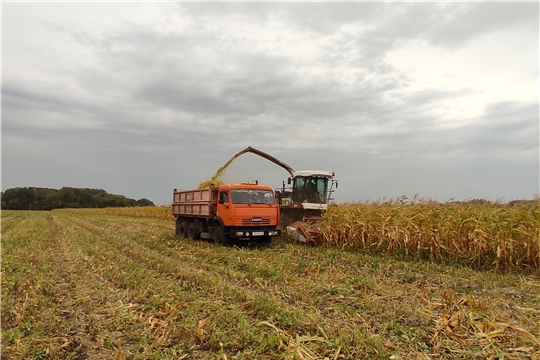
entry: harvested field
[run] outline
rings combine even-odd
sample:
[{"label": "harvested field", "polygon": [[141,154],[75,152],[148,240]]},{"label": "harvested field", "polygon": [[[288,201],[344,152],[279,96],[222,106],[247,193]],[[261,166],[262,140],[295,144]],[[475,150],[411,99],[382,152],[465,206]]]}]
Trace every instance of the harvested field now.
[{"label": "harvested field", "polygon": [[174,222],[154,215],[117,215],[86,210],[44,212],[2,211],[2,359],[359,359],[363,358],[400,359],[483,359],[488,358],[533,359],[540,357],[540,278],[537,272],[513,272],[479,271],[467,266],[438,264],[418,258],[404,261],[378,254],[367,254],[358,248],[310,247],[280,240],[266,247],[227,248],[205,242],[182,239],[174,236]]},{"label": "harvested field", "polygon": [[169,220],[174,220],[174,216],[172,214],[172,210],[171,205],[163,205],[165,206],[134,207],[119,207],[95,209],[84,208],[70,209],[63,209],[59,211],[70,212],[77,214],[84,214],[125,216],[141,218],[147,218]]}]

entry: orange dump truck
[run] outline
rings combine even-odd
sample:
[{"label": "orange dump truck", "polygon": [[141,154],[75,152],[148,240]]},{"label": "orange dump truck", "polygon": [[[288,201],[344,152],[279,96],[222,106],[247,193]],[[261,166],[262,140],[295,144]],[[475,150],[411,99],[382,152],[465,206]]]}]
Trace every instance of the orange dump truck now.
[{"label": "orange dump truck", "polygon": [[233,240],[252,240],[268,244],[274,236],[278,236],[282,233],[277,227],[279,222],[280,214],[272,188],[260,184],[224,184],[217,187],[212,185],[208,188],[180,191],[174,188],[173,195],[173,214],[176,220],[176,234],[191,239],[210,239],[217,243],[224,245],[230,245]]}]

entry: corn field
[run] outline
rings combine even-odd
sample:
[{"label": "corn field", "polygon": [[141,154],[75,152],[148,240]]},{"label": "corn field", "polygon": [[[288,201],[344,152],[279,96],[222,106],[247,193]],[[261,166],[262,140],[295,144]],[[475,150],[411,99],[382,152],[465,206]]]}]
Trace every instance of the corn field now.
[{"label": "corn field", "polygon": [[540,207],[537,200],[512,206],[484,201],[465,203],[450,202],[441,204],[431,200],[417,199],[409,201],[405,198],[383,202],[348,204],[332,207],[326,212],[322,226],[322,243],[327,246],[360,248],[380,253],[400,255],[406,257],[427,259],[438,262],[452,262],[469,266],[479,269],[493,268],[504,271],[514,270],[535,271],[540,270]]}]

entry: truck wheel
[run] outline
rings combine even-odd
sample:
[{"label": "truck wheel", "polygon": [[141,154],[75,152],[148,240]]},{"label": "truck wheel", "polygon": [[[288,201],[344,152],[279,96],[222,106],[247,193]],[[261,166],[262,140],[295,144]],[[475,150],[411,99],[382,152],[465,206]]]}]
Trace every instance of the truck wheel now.
[{"label": "truck wheel", "polygon": [[179,217],[177,218],[176,219],[176,224],[175,231],[176,235],[180,236],[185,237],[185,236],[186,235],[182,236],[181,231],[181,225],[183,221],[183,218]]},{"label": "truck wheel", "polygon": [[175,223],[175,231],[176,235],[180,235],[180,226],[181,220],[180,218],[176,218]]},{"label": "truck wheel", "polygon": [[191,240],[198,240],[199,238],[199,233],[196,232],[196,226],[193,222],[189,224],[187,228],[187,238]]},{"label": "truck wheel", "polygon": [[215,243],[220,244],[224,246],[228,246],[231,245],[231,240],[229,236],[224,233],[224,228],[221,226],[217,226],[214,231],[213,238]]},{"label": "truck wheel", "polygon": [[177,222],[177,235],[178,235],[183,238],[186,238],[187,236],[188,223],[186,221],[182,221],[178,224]]}]

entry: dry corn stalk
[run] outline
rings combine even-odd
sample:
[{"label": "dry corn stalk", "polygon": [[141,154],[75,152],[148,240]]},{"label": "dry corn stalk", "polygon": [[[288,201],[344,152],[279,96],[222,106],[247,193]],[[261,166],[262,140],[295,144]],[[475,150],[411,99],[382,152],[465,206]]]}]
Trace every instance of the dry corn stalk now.
[{"label": "dry corn stalk", "polygon": [[318,356],[310,349],[306,345],[311,342],[326,342],[326,339],[322,337],[312,336],[298,336],[300,335],[292,336],[285,331],[278,328],[273,324],[267,321],[264,321],[257,324],[257,326],[265,325],[275,330],[278,337],[279,349],[284,349],[286,352],[286,359],[302,359],[311,360],[318,359]]},{"label": "dry corn stalk", "polygon": [[408,203],[401,200],[375,203],[346,204],[329,208],[325,214],[321,229],[321,244],[342,247],[357,247],[388,254],[399,254],[406,257],[424,258],[435,261],[454,261],[481,269],[493,268],[505,271],[516,269],[534,271],[540,270],[540,206],[536,203],[512,206],[505,204],[483,202],[477,203],[438,203],[430,200],[416,199]]},{"label": "dry corn stalk", "polygon": [[510,322],[496,321],[497,315],[490,312],[488,305],[472,296],[465,297],[454,303],[455,299],[447,294],[440,302],[431,304],[442,307],[442,311],[435,320],[436,326],[432,339],[435,352],[445,348],[453,352],[460,352],[471,346],[476,346],[482,349],[487,359],[491,356],[495,347],[501,349],[504,344],[512,343],[518,346],[504,350],[506,351],[531,353],[540,350],[540,339],[527,330]]}]

